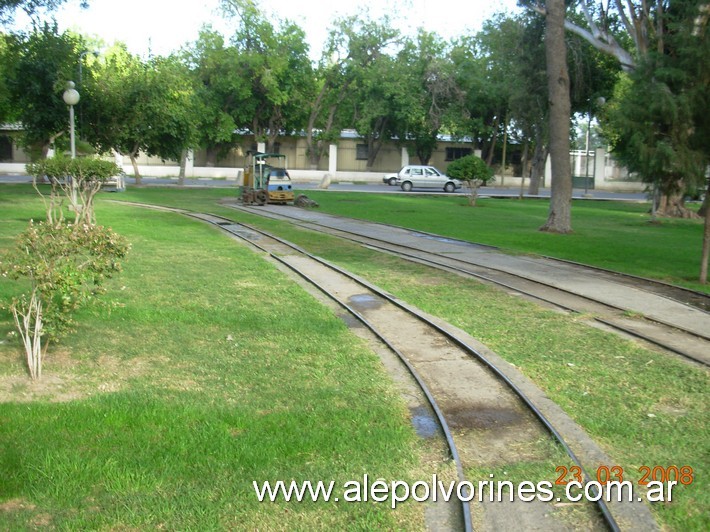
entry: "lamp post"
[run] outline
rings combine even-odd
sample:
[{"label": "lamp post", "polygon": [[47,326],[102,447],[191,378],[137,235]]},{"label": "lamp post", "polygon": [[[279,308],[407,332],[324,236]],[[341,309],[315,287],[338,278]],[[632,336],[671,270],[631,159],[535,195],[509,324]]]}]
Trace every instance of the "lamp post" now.
[{"label": "lamp post", "polygon": [[80,96],[78,92],[75,88],[75,84],[72,80],[67,82],[67,87],[63,94],[63,100],[69,107],[69,116],[71,155],[72,159],[76,157],[75,134],[74,106],[79,102]]},{"label": "lamp post", "polygon": [[[70,139],[71,158],[74,159],[76,155],[74,107],[80,100],[80,96],[78,92],[75,88],[75,83],[72,81],[68,81],[67,84],[66,89],[63,94],[63,100],[69,107],[69,117]],[[74,208],[78,210],[77,197],[77,193],[74,179],[70,176],[71,182],[71,200]]]}]

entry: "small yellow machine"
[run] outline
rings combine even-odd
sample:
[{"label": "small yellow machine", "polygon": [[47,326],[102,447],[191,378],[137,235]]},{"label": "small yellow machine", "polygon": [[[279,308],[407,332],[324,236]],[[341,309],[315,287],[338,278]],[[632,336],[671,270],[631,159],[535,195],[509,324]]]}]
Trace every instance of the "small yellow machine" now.
[{"label": "small yellow machine", "polygon": [[285,155],[255,152],[249,151],[244,175],[244,182],[241,192],[242,203],[246,205],[263,205],[267,203],[275,203],[285,204],[294,200],[294,196],[291,179],[286,168],[287,159]]}]

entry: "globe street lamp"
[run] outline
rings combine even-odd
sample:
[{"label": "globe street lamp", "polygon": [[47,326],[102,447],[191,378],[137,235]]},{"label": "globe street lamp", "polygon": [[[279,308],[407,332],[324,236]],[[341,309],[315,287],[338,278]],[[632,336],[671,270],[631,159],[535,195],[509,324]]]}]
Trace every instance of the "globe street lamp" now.
[{"label": "globe street lamp", "polygon": [[73,160],[76,156],[74,117],[74,106],[80,101],[80,96],[78,92],[75,88],[75,84],[72,80],[67,82],[67,87],[63,94],[63,100],[69,107],[69,111],[70,117],[69,121],[70,129],[70,135],[71,157]]},{"label": "globe street lamp", "polygon": [[[71,157],[73,160],[76,156],[74,117],[74,106],[80,101],[80,96],[78,92],[75,88],[75,84],[72,80],[67,82],[67,87],[63,94],[63,100],[69,107],[69,115],[70,137]],[[76,185],[73,177],[70,176],[71,182],[71,199],[73,207],[78,210],[78,208]]]}]

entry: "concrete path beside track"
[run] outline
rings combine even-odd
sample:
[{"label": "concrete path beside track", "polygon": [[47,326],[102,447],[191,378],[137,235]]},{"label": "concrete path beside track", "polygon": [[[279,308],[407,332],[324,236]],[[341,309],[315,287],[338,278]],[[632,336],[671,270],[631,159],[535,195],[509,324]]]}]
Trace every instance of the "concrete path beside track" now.
[{"label": "concrete path beside track", "polygon": [[710,314],[676,301],[619,283],[602,271],[587,270],[583,275],[578,267],[553,260],[537,257],[510,255],[492,248],[421,233],[411,230],[330,215],[313,210],[307,210],[284,206],[269,205],[262,208],[297,218],[305,222],[311,222],[362,235],[468,260],[535,280],[553,284],[559,288],[588,296],[607,304],[627,311],[643,315],[663,323],[678,327],[706,337],[710,334]]}]

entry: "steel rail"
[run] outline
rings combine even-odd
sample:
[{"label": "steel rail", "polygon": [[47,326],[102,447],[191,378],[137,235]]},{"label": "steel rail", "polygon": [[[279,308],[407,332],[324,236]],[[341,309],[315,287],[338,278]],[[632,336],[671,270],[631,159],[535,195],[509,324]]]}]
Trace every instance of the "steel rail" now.
[{"label": "steel rail", "polygon": [[[666,282],[637,275],[620,272],[606,268],[577,262],[572,260],[544,255],[538,255],[542,258],[579,267],[612,275],[623,281],[637,281],[645,283],[650,286],[656,286],[663,290],[672,290],[686,294],[700,301],[700,306],[686,300],[679,299],[657,291],[640,288],[642,290],[662,296],[680,303],[687,304],[710,314],[710,294]],[[384,226],[406,231],[436,239],[444,238],[449,241],[500,251],[504,251],[500,247],[492,245],[469,241],[454,237],[445,237],[441,235],[382,222],[369,222]],[[281,213],[268,213],[298,222],[329,227],[317,222],[307,222],[298,218],[285,215]],[[338,229],[343,232],[361,236],[356,233]],[[263,210],[260,215],[265,215]],[[250,212],[259,213],[255,210]]]},{"label": "steel rail", "polygon": [[[367,282],[317,256],[313,255],[294,244],[244,223],[236,223],[230,220],[230,224],[244,227],[261,235],[274,240],[294,250],[350,279],[379,296],[387,300],[408,314],[413,316],[453,342],[486,366],[490,370],[514,392],[563,448],[570,458],[583,471],[585,480],[589,482],[592,478],[572,449],[552,423],[535,405],[519,387],[493,363],[477,350],[430,320],[402,304],[393,297]],[[594,489],[596,502],[605,522],[611,531],[620,531],[619,526],[603,498]],[[319,285],[299,272],[300,275],[316,286]],[[274,256],[271,252],[264,250],[271,256],[282,262],[278,257]],[[255,243],[239,235],[235,235],[253,244]],[[440,412],[438,406],[434,411]],[[325,291],[331,298],[336,299]],[[441,421],[446,423],[442,416]],[[355,312],[356,317],[360,314]],[[294,269],[287,264],[289,268]]]},{"label": "steel rail", "polygon": [[[450,455],[455,465],[460,482],[466,480],[461,460],[450,429],[444,415],[430,391],[417,371],[404,355],[385,337],[359,312],[351,306],[340,300],[314,279],[309,277],[276,254],[255,242],[229,229],[230,225],[245,227],[282,243],[286,242],[240,223],[236,223],[232,221],[214,222],[195,214],[183,213],[190,216],[213,224],[248,243],[252,246],[267,254],[272,258],[288,268],[317,289],[353,316],[373,334],[391,351],[398,357],[416,382],[436,416],[437,420],[444,435]],[[470,504],[468,500],[460,500],[464,530],[469,532],[473,530],[471,518]],[[287,244],[293,249],[312,259],[312,255],[292,244]]]},{"label": "steel rail", "polygon": [[[536,285],[618,311],[624,312],[628,309],[618,306],[556,286],[549,285],[535,279],[498,268],[480,265],[452,257],[445,257],[446,261],[464,264],[463,268],[435,260],[442,257],[434,253],[372,237],[341,229],[334,229],[319,223],[291,217],[278,213],[277,217],[288,220],[294,224],[308,229],[312,224],[328,229],[322,232],[343,238],[373,249],[386,252],[410,261],[427,264],[437,268],[446,270],[472,277],[512,290],[567,311],[579,314],[584,311],[525,290],[521,288],[470,270],[466,267],[478,267],[498,272],[506,276],[517,278]],[[704,366],[710,366],[707,361],[634,330],[592,315],[593,320],[627,334],[643,340]],[[644,317],[649,321],[660,325],[706,341],[710,341],[710,335],[704,335],[655,318]],[[598,268],[592,267],[590,269],[612,274],[622,278],[628,275]],[[481,246],[477,244],[447,237],[447,240],[453,240],[470,245]],[[415,251],[417,254],[397,250],[391,248],[401,248]],[[582,267],[587,266],[569,261],[559,261]],[[682,287],[678,287],[694,294],[702,294]],[[353,237],[342,237],[335,233],[344,233]],[[663,295],[636,287],[638,289],[667,297]],[[238,209],[247,212],[254,212],[240,207]],[[658,282],[659,286],[673,286]],[[382,242],[381,246],[369,242]],[[709,313],[703,309],[697,308],[702,312]],[[638,278],[650,282],[656,281]],[[495,248],[492,246],[482,245],[486,247]]]},{"label": "steel rail", "polygon": [[[318,283],[277,255],[235,231],[230,231],[229,226],[242,227],[271,239],[337,272],[376,294],[433,329],[453,342],[485,366],[510,389],[535,416],[545,428],[558,442],[570,458],[581,469],[585,482],[590,482],[592,477],[561,434],[554,425],[517,384],[513,382],[508,376],[482,353],[428,318],[416,312],[393,297],[364,280],[329,262],[308,252],[296,245],[252,226],[219,215],[199,213],[178,208],[163,207],[144,204],[134,204],[140,206],[179,213],[214,225],[221,229],[259,249],[303,278],[346,310],[362,323],[401,359],[422,390],[436,415],[447,440],[452,458],[456,463],[457,472],[463,481],[465,478],[459,455],[444,416],[430,392],[416,371],[401,353],[374,328],[359,312],[337,298]],[[620,531],[620,527],[605,501],[593,487],[594,500],[606,525],[614,532]],[[469,501],[462,501],[464,526],[467,531],[472,530]]]}]

